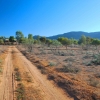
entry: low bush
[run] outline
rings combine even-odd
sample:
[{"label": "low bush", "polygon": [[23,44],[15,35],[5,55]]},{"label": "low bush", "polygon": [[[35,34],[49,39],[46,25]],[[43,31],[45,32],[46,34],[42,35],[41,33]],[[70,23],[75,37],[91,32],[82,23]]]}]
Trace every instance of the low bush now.
[{"label": "low bush", "polygon": [[52,62],[49,62],[49,66],[56,66],[56,63]]},{"label": "low bush", "polygon": [[32,78],[30,77],[28,77],[27,80],[27,82],[32,82]]},{"label": "low bush", "polygon": [[45,69],[41,69],[41,73],[43,74],[47,74],[47,70]]},{"label": "low bush", "polygon": [[64,52],[55,52],[54,54],[58,56],[68,56],[68,54]]},{"label": "low bush", "polygon": [[76,73],[80,72],[80,68],[75,67],[71,65],[64,65],[63,68],[57,68],[57,71],[68,73],[70,72],[71,73]]},{"label": "low bush", "polygon": [[16,68],[15,67],[14,71],[18,71],[20,69]]},{"label": "low bush", "polygon": [[37,65],[38,70],[39,69],[43,69],[44,67],[41,65]]},{"label": "low bush", "polygon": [[98,87],[100,84],[100,83],[97,79],[91,78],[89,80],[89,84],[94,87]]},{"label": "low bush", "polygon": [[91,62],[96,65],[100,65],[100,54],[97,54],[93,56],[93,60]]},{"label": "low bush", "polygon": [[54,80],[57,76],[56,74],[49,73],[47,78],[50,80]]},{"label": "low bush", "polygon": [[17,91],[16,89],[17,95],[16,93],[17,97],[17,100],[25,100],[25,96],[24,93],[25,95],[25,90],[23,84],[21,83],[19,83],[17,87]]},{"label": "low bush", "polygon": [[100,73],[96,73],[95,76],[96,78],[100,78]]},{"label": "low bush", "polygon": [[67,58],[63,61],[67,62],[68,61],[74,62],[74,59],[70,57],[71,58]]},{"label": "low bush", "polygon": [[92,66],[93,65],[91,61],[90,62],[86,62],[85,65],[88,66]]},{"label": "low bush", "polygon": [[15,73],[15,77],[16,81],[21,81],[21,76],[18,68],[16,68],[14,69]]}]

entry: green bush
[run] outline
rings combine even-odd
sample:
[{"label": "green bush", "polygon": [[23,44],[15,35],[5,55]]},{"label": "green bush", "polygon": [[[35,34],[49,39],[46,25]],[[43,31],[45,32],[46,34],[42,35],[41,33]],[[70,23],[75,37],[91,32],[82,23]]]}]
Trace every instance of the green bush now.
[{"label": "green bush", "polygon": [[49,66],[56,66],[56,63],[52,62],[51,63],[50,61]]},{"label": "green bush", "polygon": [[93,60],[91,62],[96,65],[100,65],[100,54],[97,54],[93,56]]},{"label": "green bush", "polygon": [[25,94],[25,90],[23,84],[21,82],[20,85],[19,83],[16,91],[17,93],[17,100],[24,100],[25,95],[23,94]]}]

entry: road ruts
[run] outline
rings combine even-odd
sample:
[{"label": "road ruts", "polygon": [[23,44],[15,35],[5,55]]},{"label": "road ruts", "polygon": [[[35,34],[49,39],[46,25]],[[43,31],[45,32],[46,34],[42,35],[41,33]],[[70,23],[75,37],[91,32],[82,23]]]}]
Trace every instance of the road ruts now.
[{"label": "road ruts", "polygon": [[[67,96],[63,90],[53,85],[55,84],[51,83],[49,80],[48,81],[46,77],[42,75],[38,69],[27,59],[22,55],[16,47],[9,47],[9,50],[7,56],[5,60],[4,68],[3,72],[3,76],[1,81],[2,83],[0,85],[0,100],[16,100],[16,97],[13,96],[15,96],[14,93],[15,95],[14,91],[16,88],[16,81],[14,81],[13,67],[13,63],[11,62],[13,62],[12,55],[13,55],[12,50],[17,53],[16,54],[16,56],[15,54],[16,59],[20,59],[17,61],[19,61],[19,65],[25,69],[25,72],[29,72],[32,77],[33,82],[32,83],[32,87],[33,85],[35,89],[36,87],[43,96],[43,100],[74,100],[71,98],[68,97],[70,96]],[[37,97],[36,100],[39,100]]]},{"label": "road ruts", "polygon": [[21,52],[15,47],[13,47],[13,51],[16,52],[16,57],[15,55],[16,59],[19,59],[19,64],[21,64],[21,68],[23,65],[23,70],[24,68],[26,72],[29,72],[32,78],[33,82],[33,86],[38,89],[43,96],[44,97],[43,100],[73,100],[73,98],[71,98],[66,94],[65,93],[63,90],[53,85],[55,84],[51,83],[48,79],[47,81],[47,77],[43,76],[37,68],[27,59],[26,59],[25,55],[24,57],[22,53],[21,55]]},{"label": "road ruts", "polygon": [[11,54],[12,50],[11,52],[11,48],[9,48],[8,54],[5,60],[5,62],[3,72],[3,77],[0,90],[0,100],[14,100],[14,96],[12,95],[14,94],[13,91],[14,93],[13,88],[13,68]]}]

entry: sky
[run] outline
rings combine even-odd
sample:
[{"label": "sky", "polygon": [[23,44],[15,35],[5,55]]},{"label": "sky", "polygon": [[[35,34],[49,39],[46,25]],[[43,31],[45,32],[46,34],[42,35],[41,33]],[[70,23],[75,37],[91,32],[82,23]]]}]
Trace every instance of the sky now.
[{"label": "sky", "polygon": [[46,36],[50,36],[54,35],[61,34],[72,31],[78,31],[93,32],[100,31],[100,0],[0,0],[0,36],[4,36],[8,37],[11,36],[15,36],[15,32],[18,31],[22,31],[24,35],[25,36],[26,36],[30,33],[34,35]]}]

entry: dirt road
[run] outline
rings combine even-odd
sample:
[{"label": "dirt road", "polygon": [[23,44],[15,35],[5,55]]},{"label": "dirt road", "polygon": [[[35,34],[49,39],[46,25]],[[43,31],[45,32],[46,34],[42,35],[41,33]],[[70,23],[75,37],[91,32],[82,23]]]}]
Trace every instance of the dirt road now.
[{"label": "dirt road", "polygon": [[8,54],[5,60],[5,62],[4,67],[2,80],[0,86],[0,100],[13,100],[13,85],[12,82],[13,84],[12,80],[13,82],[12,77],[12,67],[13,67],[12,63],[11,52],[11,47],[8,51]]},{"label": "dirt road", "polygon": [[[16,58],[19,59],[19,63],[22,63],[20,64],[22,68],[23,66],[23,69],[25,69],[25,71],[30,73],[31,77],[32,77],[33,83],[32,83],[34,87],[38,89],[41,93],[43,97],[43,100],[74,100],[70,98],[69,99],[68,94],[67,96],[65,92],[64,94],[64,91],[53,84],[53,82],[52,82],[48,80],[47,80],[46,76],[42,75],[38,69],[27,59],[22,55],[16,47],[10,47],[8,53],[7,57],[5,61],[4,69],[3,73],[3,77],[0,87],[0,100],[15,100],[14,98],[13,83],[14,85],[13,81],[14,81],[12,76],[13,74],[13,69],[12,71],[13,66],[12,64],[13,60],[12,57],[12,53],[10,52],[14,51],[16,54]],[[40,100],[37,98],[35,99],[33,100]]]}]

